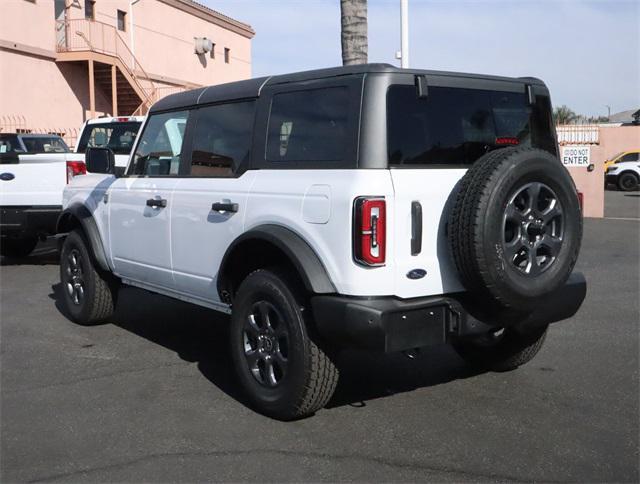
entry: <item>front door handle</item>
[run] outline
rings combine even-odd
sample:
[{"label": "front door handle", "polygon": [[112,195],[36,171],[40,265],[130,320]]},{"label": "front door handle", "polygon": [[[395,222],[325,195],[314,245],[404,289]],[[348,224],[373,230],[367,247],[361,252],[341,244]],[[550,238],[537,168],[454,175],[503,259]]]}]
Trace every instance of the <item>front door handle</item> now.
[{"label": "front door handle", "polygon": [[149,199],[146,201],[146,205],[153,208],[165,208],[167,205],[167,200],[165,199],[157,199],[153,198],[155,199]]},{"label": "front door handle", "polygon": [[217,203],[213,203],[211,207],[212,211],[225,212],[238,212],[239,205],[236,203],[226,202],[228,203],[219,202],[215,202]]}]

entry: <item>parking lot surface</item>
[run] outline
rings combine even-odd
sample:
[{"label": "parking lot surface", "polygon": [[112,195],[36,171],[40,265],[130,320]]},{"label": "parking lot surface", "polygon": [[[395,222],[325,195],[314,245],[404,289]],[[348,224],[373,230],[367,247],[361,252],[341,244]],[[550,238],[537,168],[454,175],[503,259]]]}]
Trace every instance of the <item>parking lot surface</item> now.
[{"label": "parking lot surface", "polygon": [[113,323],[91,327],[76,326],[60,313],[57,258],[52,243],[43,244],[32,257],[19,261],[3,260],[0,274],[1,334],[1,482],[30,481],[310,481],[511,481],[638,482],[639,387],[638,382],[640,197],[608,191],[605,220],[586,219],[583,247],[577,269],[585,273],[589,284],[587,300],[575,318],[552,326],[542,351],[532,362],[512,373],[471,373],[456,354],[444,345],[424,352],[412,361],[400,355],[346,354],[340,357],[341,383],[328,408],[305,420],[283,423],[266,418],[245,407],[235,381],[227,347],[226,316],[131,288],[122,289]]}]

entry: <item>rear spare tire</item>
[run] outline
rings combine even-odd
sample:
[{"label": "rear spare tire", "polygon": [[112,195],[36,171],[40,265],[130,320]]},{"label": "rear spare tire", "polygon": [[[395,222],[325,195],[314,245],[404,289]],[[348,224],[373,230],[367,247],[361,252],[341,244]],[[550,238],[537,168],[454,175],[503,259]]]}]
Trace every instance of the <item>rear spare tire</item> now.
[{"label": "rear spare tire", "polygon": [[461,180],[460,188],[453,203],[448,229],[448,235],[454,261],[463,285],[477,299],[484,301],[488,299],[504,307],[526,310],[534,307],[546,295],[560,288],[567,280],[577,260],[582,236],[582,217],[575,186],[567,171],[556,157],[545,151],[529,148],[504,148],[489,153],[478,159]]}]

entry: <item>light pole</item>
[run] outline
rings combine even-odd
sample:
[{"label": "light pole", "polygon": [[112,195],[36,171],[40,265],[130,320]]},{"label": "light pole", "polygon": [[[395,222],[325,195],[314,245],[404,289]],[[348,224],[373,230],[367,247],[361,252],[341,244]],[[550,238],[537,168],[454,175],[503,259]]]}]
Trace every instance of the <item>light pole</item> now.
[{"label": "light pole", "polygon": [[408,8],[408,0],[400,0],[401,31],[401,56],[400,56],[402,68],[409,68],[409,31]]}]

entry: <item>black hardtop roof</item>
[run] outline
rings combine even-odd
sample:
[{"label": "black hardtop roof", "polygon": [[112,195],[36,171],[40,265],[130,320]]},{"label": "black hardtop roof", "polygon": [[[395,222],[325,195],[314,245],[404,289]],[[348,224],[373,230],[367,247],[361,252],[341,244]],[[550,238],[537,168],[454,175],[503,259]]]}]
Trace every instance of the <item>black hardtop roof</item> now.
[{"label": "black hardtop roof", "polygon": [[521,83],[525,82],[544,85],[542,81],[533,77],[518,78],[454,72],[413,69],[402,69],[389,64],[375,63],[319,69],[257,78],[216,85],[170,95],[160,100],[153,105],[149,112],[162,111],[166,110],[238,99],[258,97],[262,88],[266,86],[295,82],[301,82],[332,77],[378,73],[387,73],[391,74],[402,73],[421,75],[450,77],[494,80]]}]

